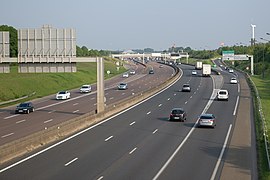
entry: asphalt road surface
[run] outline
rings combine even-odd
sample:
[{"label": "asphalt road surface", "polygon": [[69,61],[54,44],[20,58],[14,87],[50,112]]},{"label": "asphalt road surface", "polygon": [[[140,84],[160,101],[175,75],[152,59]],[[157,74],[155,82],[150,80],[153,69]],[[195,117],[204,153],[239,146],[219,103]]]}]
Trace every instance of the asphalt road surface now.
[{"label": "asphalt road surface", "polygon": [[[229,84],[230,77],[236,76],[227,72],[222,72],[222,76],[214,75],[210,78],[205,77],[201,77],[201,71],[198,71],[198,76],[191,75],[191,71],[195,67],[181,65],[183,72],[182,77],[175,83],[163,91],[131,108],[130,108],[67,139],[51,146],[41,151],[33,152],[31,155],[1,167],[0,174],[0,179],[66,179],[141,179],[219,179],[223,163],[221,161],[225,148],[228,144],[231,138],[235,122],[238,109],[238,102],[240,91],[241,90],[239,84]],[[217,126],[214,128],[198,128],[196,124],[199,115],[206,112],[215,114],[217,121]],[[171,109],[175,107],[183,107],[187,112],[187,122],[168,121],[168,119]],[[217,101],[215,97],[217,90],[221,88],[228,90],[230,94],[229,101]],[[183,92],[179,91],[184,83],[189,83],[191,86],[191,92]]]},{"label": "asphalt road surface", "polygon": [[[28,114],[15,114],[15,106],[0,109],[0,145],[4,144],[23,137],[33,133],[58,124],[60,123],[79,116],[92,111],[95,111],[97,102],[96,97],[96,85],[92,85],[92,93],[81,94],[78,89],[71,90],[71,99],[65,100],[55,100],[55,94],[41,99],[34,100],[33,102],[35,106],[35,112]],[[116,77],[105,81],[105,90],[106,104],[109,105],[121,100],[152,88],[160,84],[165,81],[175,73],[172,67],[166,66],[160,69],[158,63],[151,62],[147,64],[148,68],[146,68],[139,64],[131,64],[130,69],[135,69],[136,73],[135,75],[131,75],[127,78],[123,78],[122,75]],[[117,90],[117,85],[121,82],[126,82],[129,88],[126,90]],[[149,67],[154,68],[155,74],[149,75],[148,72]]]}]

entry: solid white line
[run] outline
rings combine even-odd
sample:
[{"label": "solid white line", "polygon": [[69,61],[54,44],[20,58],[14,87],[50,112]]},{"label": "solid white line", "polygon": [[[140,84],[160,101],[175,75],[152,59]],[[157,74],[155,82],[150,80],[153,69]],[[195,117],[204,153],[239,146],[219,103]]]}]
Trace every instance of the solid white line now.
[{"label": "solid white line", "polygon": [[235,106],[233,114],[235,117],[237,109],[239,101],[239,96],[237,96],[237,100]]},{"label": "solid white line", "polygon": [[72,112],[75,113],[79,112],[79,110],[75,110],[75,111]]},{"label": "solid white line", "polygon": [[23,120],[17,121],[16,124],[17,124],[27,121],[25,119]]},{"label": "solid white line", "polygon": [[0,137],[3,138],[13,135],[15,133],[11,133],[7,134]]},{"label": "solid white line", "polygon": [[152,112],[150,111],[146,114],[148,115]]},{"label": "solid white line", "polygon": [[158,130],[159,129],[155,129],[152,133],[153,134],[155,134]]},{"label": "solid white line", "polygon": [[50,122],[54,120],[52,119],[48,119],[50,120],[44,121],[44,124]]},{"label": "solid white line", "polygon": [[223,147],[220,154],[217,162],[212,175],[210,180],[214,180],[218,169],[224,153],[225,149],[227,145],[228,140],[232,126],[232,124],[230,124],[229,129],[226,136],[223,146]]},{"label": "solid white line", "polygon": [[131,123],[130,122],[130,126],[131,126],[136,123],[135,121]]},{"label": "solid white line", "polygon": [[[12,164],[0,170],[0,174],[1,173],[18,165],[43,153],[53,148],[70,140],[92,129],[114,118],[136,107],[154,97],[163,92],[172,86],[181,78],[183,73],[181,73],[180,77],[173,83],[168,86],[162,90],[140,102],[118,113],[96,124],[75,134],[64,139],[63,140],[56,143],[31,155]],[[182,71],[181,68],[180,71]]]},{"label": "solid white line", "polygon": [[136,151],[137,148],[134,148],[133,150],[128,153],[131,154],[135,151]]},{"label": "solid white line", "polygon": [[78,158],[74,158],[74,159],[65,164],[65,166],[67,166],[76,161]]},{"label": "solid white line", "polygon": [[112,136],[109,137],[104,140],[107,141],[111,139],[112,138],[114,137]]},{"label": "solid white line", "polygon": [[4,118],[5,119],[7,119],[18,116],[20,114],[14,114],[16,115],[12,115]]}]

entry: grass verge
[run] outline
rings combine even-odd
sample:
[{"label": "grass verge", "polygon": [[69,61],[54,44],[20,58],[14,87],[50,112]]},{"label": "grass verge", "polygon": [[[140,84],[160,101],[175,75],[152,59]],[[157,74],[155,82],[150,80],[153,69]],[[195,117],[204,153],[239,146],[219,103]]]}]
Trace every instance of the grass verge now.
[{"label": "grass verge", "polygon": [[[96,67],[96,63],[77,63],[77,73],[17,73],[17,65],[11,66],[11,72],[6,74],[0,74],[0,102],[18,98],[32,94],[34,94],[29,98],[22,100],[25,101],[31,99],[43,97],[48,95],[53,94],[61,90],[67,90],[77,88],[84,84],[92,84],[96,82],[96,75],[97,71]],[[105,70],[104,68],[105,75],[105,79],[110,78],[118,74],[120,74],[127,70],[122,66],[120,68],[117,72],[115,61],[109,60],[105,60],[104,62]],[[109,76],[107,73],[108,69],[110,72]]]},{"label": "grass verge", "polygon": [[[267,157],[265,147],[264,138],[263,123],[259,113],[259,104],[258,99],[254,98],[254,104],[255,112],[254,110],[255,115],[256,129],[257,146],[258,156],[258,161],[259,179],[265,180],[269,180],[270,178],[270,173],[268,165]],[[253,76],[252,79],[256,86],[259,93],[260,98],[262,107],[262,109],[265,119],[266,124],[265,126],[267,129],[267,135],[269,138],[269,133],[270,113],[269,109],[270,105],[270,95],[269,91],[270,87],[270,78],[269,76],[263,79],[259,76]]]}]

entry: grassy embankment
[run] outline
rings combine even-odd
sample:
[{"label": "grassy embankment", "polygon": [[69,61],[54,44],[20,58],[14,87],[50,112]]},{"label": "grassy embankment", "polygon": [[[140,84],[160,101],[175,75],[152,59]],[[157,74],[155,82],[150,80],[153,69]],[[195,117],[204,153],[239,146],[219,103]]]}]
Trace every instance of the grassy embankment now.
[{"label": "grassy embankment", "polygon": [[[77,63],[77,73],[17,73],[17,66],[11,66],[11,73],[4,74],[0,74],[0,102],[18,98],[29,95],[35,93],[30,97],[21,101],[25,101],[31,99],[43,97],[47,95],[53,94],[61,90],[67,90],[77,88],[84,84],[91,84],[96,82],[96,63]],[[124,72],[125,70],[123,66],[121,66],[118,72],[116,68],[115,61],[111,60],[104,60],[105,68],[105,79],[107,79]],[[111,73],[110,75],[106,74],[108,69]]]},{"label": "grassy embankment", "polygon": [[[260,120],[258,112],[259,111],[255,112],[256,121],[257,141],[258,159],[259,179],[265,180],[269,180],[270,178],[270,173],[268,165],[264,142],[264,139],[262,125],[261,118]],[[256,86],[258,90],[261,101],[262,108],[266,123],[267,133],[268,131],[268,137],[270,137],[270,113],[269,109],[270,105],[270,75],[269,75],[264,78],[260,76],[253,76],[252,79]],[[255,104],[256,108],[258,108],[258,104]]]}]

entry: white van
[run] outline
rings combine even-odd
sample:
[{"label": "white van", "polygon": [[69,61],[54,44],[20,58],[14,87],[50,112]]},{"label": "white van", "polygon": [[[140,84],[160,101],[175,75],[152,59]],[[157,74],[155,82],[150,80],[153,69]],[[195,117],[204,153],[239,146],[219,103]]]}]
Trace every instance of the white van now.
[{"label": "white van", "polygon": [[217,96],[217,100],[227,100],[228,101],[229,96],[229,92],[226,90],[222,90],[222,89],[218,91]]}]

